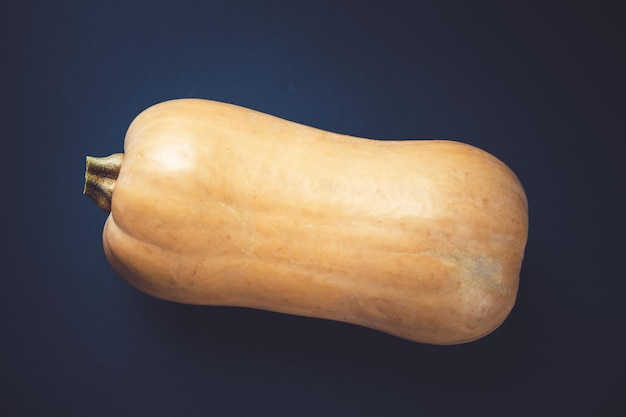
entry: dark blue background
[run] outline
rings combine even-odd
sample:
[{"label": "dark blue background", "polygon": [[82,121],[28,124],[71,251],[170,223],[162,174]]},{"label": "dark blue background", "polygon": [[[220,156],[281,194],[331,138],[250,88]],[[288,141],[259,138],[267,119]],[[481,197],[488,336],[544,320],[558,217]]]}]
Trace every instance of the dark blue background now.
[{"label": "dark blue background", "polygon": [[[2,106],[3,266],[0,309],[0,415],[7,416],[510,416],[614,416],[626,414],[625,225],[625,177],[623,167],[625,64],[623,23],[615,3],[590,2],[313,1],[52,1],[6,0],[0,5]],[[480,146],[509,164],[524,183],[530,203],[530,235],[517,306],[501,329],[472,344],[444,347],[421,345],[351,325],[243,309],[183,306],[154,299],[133,290],[112,272],[102,252],[101,232],[105,216],[82,193],[85,155],[103,155],[121,151],[126,127],[137,113],[156,102],[179,97],[201,97],[234,103],[327,130],[371,138],[452,138]]]}]

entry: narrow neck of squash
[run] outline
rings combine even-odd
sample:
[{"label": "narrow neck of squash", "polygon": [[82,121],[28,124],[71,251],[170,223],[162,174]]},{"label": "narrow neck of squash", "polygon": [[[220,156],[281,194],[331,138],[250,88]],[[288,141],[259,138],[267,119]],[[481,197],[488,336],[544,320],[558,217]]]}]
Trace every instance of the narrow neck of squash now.
[{"label": "narrow neck of squash", "polygon": [[106,157],[96,157],[86,156],[86,162],[85,183],[83,193],[94,201],[104,212],[111,212],[111,201],[116,182],[122,164],[124,153],[117,153]]}]

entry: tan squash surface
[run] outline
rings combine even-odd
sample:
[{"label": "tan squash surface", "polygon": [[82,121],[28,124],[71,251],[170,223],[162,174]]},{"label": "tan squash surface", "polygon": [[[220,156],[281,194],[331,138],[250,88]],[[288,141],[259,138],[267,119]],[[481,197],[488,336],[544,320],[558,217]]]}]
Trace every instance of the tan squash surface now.
[{"label": "tan squash surface", "polygon": [[182,303],[239,306],[342,321],[377,329],[406,339],[431,344],[451,344],[471,341],[490,333],[504,321],[514,305],[528,229],[527,203],[523,187],[510,169],[492,155],[469,145],[443,140],[377,141],[330,133],[240,107],[206,100],[184,99],[157,104],[140,114],[132,123],[125,139],[124,154],[114,155],[107,164],[92,158],[88,169],[86,192],[111,211],[104,228],[104,251],[113,268],[132,285],[153,296]]}]

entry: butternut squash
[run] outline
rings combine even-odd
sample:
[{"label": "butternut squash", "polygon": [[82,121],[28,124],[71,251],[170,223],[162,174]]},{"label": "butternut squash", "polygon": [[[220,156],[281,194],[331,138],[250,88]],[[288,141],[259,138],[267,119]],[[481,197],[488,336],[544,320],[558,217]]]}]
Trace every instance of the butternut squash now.
[{"label": "butternut squash", "polygon": [[385,141],[359,138],[327,132],[233,105],[198,99],[179,99],[158,104],[142,112],[131,124],[125,138],[124,153],[105,158],[87,158],[85,192],[110,214],[103,229],[104,252],[115,271],[137,289],[163,299],[190,304],[239,306],[341,321],[372,328],[413,341],[432,344],[454,344],[472,341],[492,332],[505,320],[514,305],[527,237],[528,209],[524,188],[511,170],[493,156],[470,145],[444,140]]}]

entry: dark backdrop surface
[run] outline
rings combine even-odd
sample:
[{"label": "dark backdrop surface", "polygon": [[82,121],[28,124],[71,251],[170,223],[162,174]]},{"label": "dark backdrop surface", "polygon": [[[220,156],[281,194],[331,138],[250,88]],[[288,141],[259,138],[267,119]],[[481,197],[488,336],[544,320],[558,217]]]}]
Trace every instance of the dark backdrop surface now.
[{"label": "dark backdrop surface", "polygon": [[[8,0],[0,5],[3,175],[3,267],[0,308],[0,416],[556,416],[626,416],[625,228],[625,177],[623,167],[625,66],[623,22],[616,2],[306,1],[54,1]],[[470,143],[491,152],[514,169],[526,188],[530,205],[530,232],[517,306],[502,327],[486,338],[466,345],[439,347],[413,343],[352,325],[244,309],[184,306],[153,299],[129,287],[110,269],[102,251],[101,232],[105,217],[82,193],[85,155],[103,155],[121,151],[126,127],[139,112],[156,102],[179,97],[201,97],[237,104],[326,130],[372,138],[450,138]]]}]

